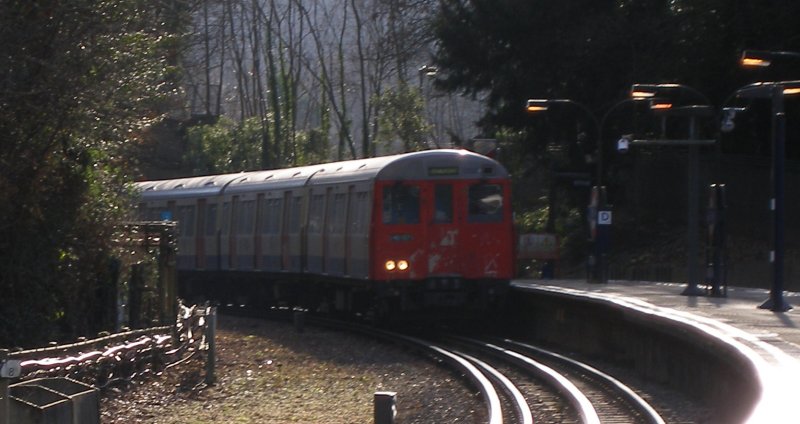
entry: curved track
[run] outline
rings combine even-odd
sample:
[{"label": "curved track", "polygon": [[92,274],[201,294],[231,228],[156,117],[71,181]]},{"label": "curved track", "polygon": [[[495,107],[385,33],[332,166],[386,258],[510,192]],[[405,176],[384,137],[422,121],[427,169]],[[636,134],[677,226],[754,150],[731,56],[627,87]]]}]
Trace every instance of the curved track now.
[{"label": "curved track", "polygon": [[[590,424],[609,423],[644,423],[661,424],[665,421],[640,395],[617,379],[588,365],[556,353],[526,344],[505,339],[501,340],[483,341],[455,336],[443,337],[447,342],[434,342],[418,337],[351,323],[309,316],[309,323],[358,332],[412,347],[436,358],[463,376],[482,393],[489,424],[520,423],[529,424],[534,422],[533,408],[541,408],[542,402],[551,404],[552,409],[560,411],[557,415],[534,420],[537,422],[578,422]],[[535,411],[541,416],[543,411]]]},{"label": "curved track", "polygon": [[[591,366],[560,354],[517,341],[494,338],[482,340],[450,334],[434,334],[427,331],[405,330],[401,333],[353,322],[333,319],[298,311],[284,309],[246,315],[286,319],[293,311],[296,326],[307,324],[358,333],[409,347],[445,365],[481,393],[488,424],[515,423],[562,423],[566,422],[585,423],[644,423],[661,424],[665,422],[654,408],[632,389],[614,377]],[[453,404],[460,403],[461,399],[449,399]]]},{"label": "curved track", "polygon": [[631,388],[612,376],[593,367],[560,354],[527,344],[506,339],[497,341],[483,341],[460,337],[455,339],[457,343],[467,345],[476,350],[523,369],[531,377],[544,383],[559,393],[575,412],[582,423],[641,423],[664,424],[664,420],[654,408]]}]

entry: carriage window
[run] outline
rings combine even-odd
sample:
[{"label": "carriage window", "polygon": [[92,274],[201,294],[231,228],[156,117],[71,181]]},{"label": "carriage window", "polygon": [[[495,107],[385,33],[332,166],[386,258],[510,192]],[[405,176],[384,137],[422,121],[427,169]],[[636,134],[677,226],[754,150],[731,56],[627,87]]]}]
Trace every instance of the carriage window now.
[{"label": "carriage window", "polygon": [[333,206],[330,211],[329,231],[333,234],[343,234],[345,227],[345,219],[347,211],[346,208],[346,195],[342,193],[338,193],[334,195]]},{"label": "carriage window", "polygon": [[216,233],[217,213],[218,207],[216,204],[209,204],[206,209],[206,227],[205,232],[206,236],[214,236]]},{"label": "carriage window", "polygon": [[349,233],[354,234],[361,234],[365,233],[369,222],[368,214],[369,208],[368,197],[368,193],[364,192],[357,192],[355,195],[355,203],[351,211],[350,216]]},{"label": "carriage window", "polygon": [[433,218],[435,223],[452,223],[453,219],[452,198],[452,185],[438,184],[435,186],[434,201],[435,209]]},{"label": "carriage window", "polygon": [[147,212],[146,220],[153,221],[160,221],[161,219],[161,213],[162,209],[157,207],[155,208],[149,208]]},{"label": "carriage window", "polygon": [[476,184],[470,186],[468,195],[469,199],[468,210],[468,218],[469,222],[500,222],[503,218],[503,203],[502,186],[494,184]]},{"label": "carriage window", "polygon": [[222,234],[229,235],[230,228],[230,224],[231,206],[229,202],[224,202],[222,209]]},{"label": "carriage window", "polygon": [[320,194],[316,194],[311,197],[310,207],[309,211],[308,232],[311,234],[321,234],[324,223],[323,221],[324,217],[324,196]]},{"label": "carriage window", "polygon": [[179,231],[181,236],[186,237],[190,237],[194,236],[195,216],[195,206],[179,206],[178,211]]},{"label": "carriage window", "polygon": [[383,188],[383,223],[388,224],[414,224],[419,223],[419,187],[413,186],[396,185]]},{"label": "carriage window", "polygon": [[298,196],[292,199],[291,214],[289,220],[290,220],[289,233],[293,234],[297,234],[299,232],[301,219],[301,209],[303,198]]},{"label": "carriage window", "polygon": [[283,199],[279,198],[266,199],[266,207],[263,208],[262,221],[263,228],[262,232],[265,234],[278,234],[279,232],[281,222]]},{"label": "carriage window", "polygon": [[245,201],[240,203],[237,219],[237,234],[245,235],[253,232],[255,217],[255,201]]}]

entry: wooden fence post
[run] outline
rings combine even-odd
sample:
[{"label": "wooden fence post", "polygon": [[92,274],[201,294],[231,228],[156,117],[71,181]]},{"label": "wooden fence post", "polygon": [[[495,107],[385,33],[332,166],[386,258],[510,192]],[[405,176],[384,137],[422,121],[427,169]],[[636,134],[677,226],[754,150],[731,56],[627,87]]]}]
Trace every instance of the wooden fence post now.
[{"label": "wooden fence post", "polygon": [[215,339],[216,335],[217,315],[216,307],[207,307],[206,326],[207,324],[206,335],[208,345],[206,369],[205,383],[208,385],[214,385],[216,381],[215,371],[216,353],[216,344]]}]

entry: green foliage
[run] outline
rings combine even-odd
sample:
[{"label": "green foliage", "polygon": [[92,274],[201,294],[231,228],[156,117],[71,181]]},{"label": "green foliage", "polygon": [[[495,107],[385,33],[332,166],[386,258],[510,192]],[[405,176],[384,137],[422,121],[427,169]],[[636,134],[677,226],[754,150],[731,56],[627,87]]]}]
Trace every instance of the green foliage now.
[{"label": "green foliage", "polygon": [[252,117],[239,126],[229,119],[222,117],[215,124],[190,127],[187,136],[187,148],[184,160],[193,170],[194,174],[200,175],[241,171],[259,169],[262,149],[260,120]]},{"label": "green foliage", "polygon": [[535,0],[444,0],[435,24],[438,48],[435,58],[441,74],[438,80],[442,89],[475,93],[488,92],[490,110],[484,122],[487,126],[505,125],[520,128],[529,123],[521,107],[527,98],[569,98],[587,104],[593,110],[603,111],[625,96],[632,83],[680,82],[696,88],[718,103],[754,76],[741,70],[736,64],[742,49],[800,50],[800,28],[793,19],[800,11],[800,3],[777,0],[758,2],[732,2],[724,0],[684,1],[575,0],[566,2]]},{"label": "green foliage", "polygon": [[[795,18],[800,12],[800,3],[777,0],[754,2],[663,0],[575,0],[559,2],[539,0],[443,0],[434,25],[438,49],[433,59],[439,70],[437,86],[446,91],[485,95],[488,100],[486,113],[480,122],[485,134],[495,134],[499,140],[511,134],[513,142],[503,145],[502,159],[515,177],[515,209],[522,224],[534,228],[543,214],[542,196],[554,196],[558,210],[585,211],[587,191],[560,183],[551,193],[552,172],[560,170],[585,172],[595,165],[579,158],[596,152],[597,130],[578,108],[551,108],[546,117],[526,115],[523,106],[528,98],[570,99],[587,106],[588,112],[598,119],[627,96],[632,83],[679,83],[698,89],[718,108],[739,87],[758,80],[797,79],[796,66],[752,74],[737,65],[742,49],[800,51],[800,29]],[[750,114],[736,119],[740,134],[724,136],[722,146],[725,152],[747,153],[770,150],[763,139],[769,131],[768,104],[751,106]],[[633,119],[633,107],[619,107],[605,124],[603,132],[605,183],[614,184],[614,171],[630,164],[630,159],[615,155],[611,144],[619,135],[634,132],[635,126],[644,124]],[[800,118],[796,104],[787,101],[787,146],[797,145],[791,124]],[[716,121],[702,127],[703,138],[716,136]],[[800,157],[800,148],[786,153],[789,159]],[[753,124],[754,116],[765,125],[758,128]],[[574,228],[583,230],[584,224],[577,220]]]},{"label": "green foliage", "polygon": [[113,252],[112,236],[116,223],[125,217],[125,171],[120,168],[125,162],[129,146],[166,110],[175,91],[176,72],[172,55],[179,40],[170,34],[181,21],[174,9],[137,1],[72,1],[66,2],[10,0],[0,3],[0,57],[0,135],[0,257],[0,322],[11,323],[0,328],[0,346],[39,344],[62,335],[71,336],[96,331],[97,296],[109,279],[109,262]]},{"label": "green foliage", "polygon": [[[203,175],[261,169],[262,138],[264,129],[261,119],[257,117],[249,118],[239,125],[228,118],[222,117],[216,123],[190,127],[187,132],[187,146],[183,161],[195,175]],[[287,146],[292,153],[286,156],[277,166],[291,166],[324,162],[328,156],[327,146],[328,138],[320,127],[306,132],[299,132],[294,135],[294,146]]]},{"label": "green foliage", "polygon": [[[426,120],[424,110],[424,102],[419,90],[406,84],[402,84],[397,87],[386,91],[372,101],[380,104],[380,112],[378,117],[379,131],[376,138],[376,142],[382,145],[389,151],[395,151],[399,148],[403,152],[417,151],[428,148],[427,139],[432,126]],[[400,146],[393,145],[399,141]]]}]

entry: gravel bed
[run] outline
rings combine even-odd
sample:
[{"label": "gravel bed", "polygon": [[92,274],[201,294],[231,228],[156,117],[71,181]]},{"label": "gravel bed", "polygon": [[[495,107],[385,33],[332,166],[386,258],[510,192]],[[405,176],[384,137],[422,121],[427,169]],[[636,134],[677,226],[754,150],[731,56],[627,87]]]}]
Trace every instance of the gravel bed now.
[{"label": "gravel bed", "polygon": [[216,385],[205,386],[202,360],[193,360],[153,377],[134,383],[124,390],[106,391],[101,402],[101,419],[103,423],[366,423],[373,422],[373,396],[376,391],[397,391],[397,423],[483,423],[487,419],[477,390],[465,387],[459,377],[437,366],[430,360],[396,346],[346,333],[309,327],[298,333],[290,323],[225,316],[220,316],[218,321]]}]

